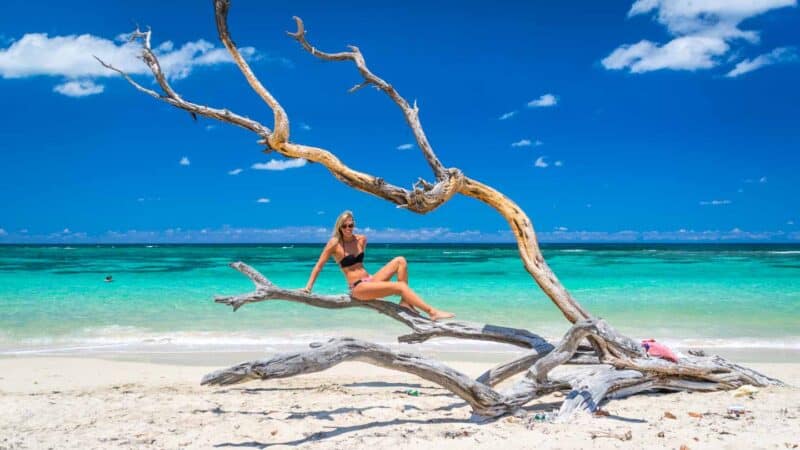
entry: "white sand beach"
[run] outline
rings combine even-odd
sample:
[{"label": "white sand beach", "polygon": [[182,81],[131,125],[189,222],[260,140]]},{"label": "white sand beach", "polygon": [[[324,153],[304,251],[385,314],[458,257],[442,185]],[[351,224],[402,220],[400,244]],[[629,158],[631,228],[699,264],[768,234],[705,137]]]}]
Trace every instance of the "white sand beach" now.
[{"label": "white sand beach", "polygon": [[[484,448],[568,449],[573,448],[668,448],[673,449],[798,448],[800,444],[800,389],[791,386],[762,388],[751,397],[736,398],[731,393],[644,395],[609,402],[603,407],[611,415],[597,418],[583,413],[564,425],[510,417],[486,423],[472,422],[469,406],[448,391],[416,377],[359,363],[345,363],[327,371],[283,380],[257,381],[225,388],[199,386],[202,375],[227,365],[208,366],[69,357],[0,358],[0,449],[43,448],[303,448],[441,448],[445,449]],[[800,364],[754,363],[749,366],[796,386],[800,383]],[[550,396],[529,404],[531,415],[556,409],[561,398]],[[454,367],[476,377],[487,367],[484,363],[449,361]],[[739,418],[726,414],[731,405],[742,405],[747,412]],[[420,391],[418,396],[408,395],[408,389]],[[613,435],[593,437],[597,432]]]}]

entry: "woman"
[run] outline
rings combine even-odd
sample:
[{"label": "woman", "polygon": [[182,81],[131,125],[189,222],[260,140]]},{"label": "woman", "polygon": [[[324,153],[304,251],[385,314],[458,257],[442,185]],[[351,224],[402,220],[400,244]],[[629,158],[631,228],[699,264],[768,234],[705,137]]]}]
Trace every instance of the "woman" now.
[{"label": "woman", "polygon": [[[354,233],[355,223],[351,211],[344,211],[336,220],[333,235],[326,245],[312,271],[304,291],[310,292],[317,277],[322,268],[331,256],[336,260],[345,276],[353,298],[364,301],[376,299],[391,295],[399,295],[401,299],[400,305],[416,312],[417,307],[428,314],[432,320],[452,318],[454,314],[436,309],[425,303],[408,285],[408,272],[406,259],[402,257],[396,257],[372,276],[363,267],[364,252],[368,241],[364,235],[358,235]],[[389,281],[396,273],[398,282]]]}]

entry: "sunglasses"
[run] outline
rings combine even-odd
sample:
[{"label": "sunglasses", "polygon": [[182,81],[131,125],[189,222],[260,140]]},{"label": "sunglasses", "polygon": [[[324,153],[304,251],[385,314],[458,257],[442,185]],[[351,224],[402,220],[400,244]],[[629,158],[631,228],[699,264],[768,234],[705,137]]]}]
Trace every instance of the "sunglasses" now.
[{"label": "sunglasses", "polygon": [[341,228],[344,229],[350,228],[351,229],[355,227],[355,224],[344,224],[346,225],[342,225]]}]

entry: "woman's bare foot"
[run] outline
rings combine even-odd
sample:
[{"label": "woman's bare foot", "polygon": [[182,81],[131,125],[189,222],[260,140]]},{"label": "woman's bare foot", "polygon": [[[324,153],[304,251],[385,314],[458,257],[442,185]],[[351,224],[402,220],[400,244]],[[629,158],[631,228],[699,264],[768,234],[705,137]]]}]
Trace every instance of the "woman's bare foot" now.
[{"label": "woman's bare foot", "polygon": [[406,301],[401,301],[398,305],[409,310],[413,312],[418,314],[419,312],[414,306],[409,303],[405,302]]},{"label": "woman's bare foot", "polygon": [[438,309],[433,309],[429,312],[429,316],[432,321],[436,321],[444,319],[447,319],[455,317],[455,314],[449,312],[437,310]]}]

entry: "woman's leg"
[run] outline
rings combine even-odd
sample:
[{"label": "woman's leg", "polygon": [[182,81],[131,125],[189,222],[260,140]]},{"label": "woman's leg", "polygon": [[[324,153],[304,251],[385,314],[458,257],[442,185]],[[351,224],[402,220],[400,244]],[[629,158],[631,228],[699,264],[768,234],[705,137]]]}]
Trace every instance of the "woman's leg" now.
[{"label": "woman's leg", "polygon": [[396,272],[397,275],[397,281],[408,284],[408,275],[407,262],[404,257],[400,256],[393,259],[372,275],[373,279],[377,281],[389,281]]},{"label": "woman's leg", "polygon": [[454,317],[452,313],[438,310],[425,303],[407,284],[399,282],[383,281],[370,281],[359,283],[352,291],[352,296],[357,299],[367,301],[391,295],[400,295],[403,301],[407,304],[419,308],[427,313],[432,320],[436,320]]},{"label": "woman's leg", "polygon": [[[405,258],[401,256],[394,258],[375,273],[372,277],[374,281],[390,281],[393,276],[397,274],[397,282],[408,284],[408,271],[407,262]],[[404,300],[399,303],[402,306],[416,311],[413,305]]]}]

